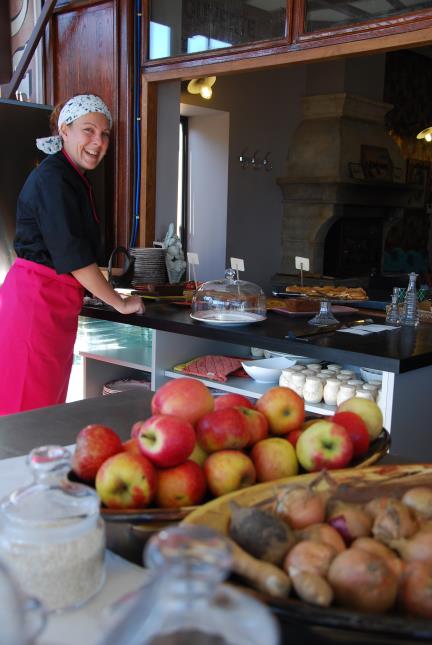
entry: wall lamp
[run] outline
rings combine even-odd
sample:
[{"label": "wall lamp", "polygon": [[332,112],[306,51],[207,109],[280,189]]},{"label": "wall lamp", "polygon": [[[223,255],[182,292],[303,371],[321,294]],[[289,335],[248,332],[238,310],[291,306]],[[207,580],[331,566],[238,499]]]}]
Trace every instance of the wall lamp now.
[{"label": "wall lamp", "polygon": [[265,156],[261,158],[258,157],[259,150],[255,150],[251,156],[246,147],[241,153],[239,157],[239,161],[242,168],[245,169],[252,168],[256,170],[264,169],[267,171],[271,171],[274,166],[269,158],[271,153],[267,152]]},{"label": "wall lamp", "polygon": [[429,126],[418,133],[416,138],[419,139],[425,139],[426,142],[430,143],[432,140],[432,126]]},{"label": "wall lamp", "polygon": [[200,94],[202,98],[206,99],[210,99],[212,95],[212,87],[216,81],[216,76],[209,76],[207,77],[203,77],[191,80],[188,84],[187,87],[188,92],[192,94]]}]

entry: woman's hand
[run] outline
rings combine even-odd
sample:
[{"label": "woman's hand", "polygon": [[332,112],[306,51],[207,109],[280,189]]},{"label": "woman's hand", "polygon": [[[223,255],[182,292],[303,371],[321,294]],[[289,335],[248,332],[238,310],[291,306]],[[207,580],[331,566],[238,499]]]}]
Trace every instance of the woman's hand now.
[{"label": "woman's hand", "polygon": [[120,313],[125,314],[131,314],[136,313],[141,314],[145,312],[145,307],[142,298],[139,296],[133,295],[135,296],[130,296],[123,298],[123,302],[122,307],[117,309]]}]

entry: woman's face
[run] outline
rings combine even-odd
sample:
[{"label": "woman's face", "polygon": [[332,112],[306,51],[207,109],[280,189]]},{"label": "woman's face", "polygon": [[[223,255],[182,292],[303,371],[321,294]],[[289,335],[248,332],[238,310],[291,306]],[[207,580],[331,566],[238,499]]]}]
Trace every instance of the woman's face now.
[{"label": "woman's face", "polygon": [[76,165],[83,171],[95,169],[106,154],[109,143],[110,131],[108,119],[101,113],[95,112],[81,116],[69,125],[63,124],[60,127],[60,133],[62,137],[64,150]]}]

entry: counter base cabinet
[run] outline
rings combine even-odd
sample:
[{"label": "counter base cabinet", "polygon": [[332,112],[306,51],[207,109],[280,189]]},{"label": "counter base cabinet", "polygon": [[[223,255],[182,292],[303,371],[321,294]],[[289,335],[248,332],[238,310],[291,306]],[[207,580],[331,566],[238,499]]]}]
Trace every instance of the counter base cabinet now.
[{"label": "counter base cabinet", "polygon": [[[182,375],[172,369],[175,365],[206,354],[221,354],[250,358],[250,347],[220,341],[158,330],[154,330],[152,348],[134,347],[128,349],[127,358],[119,356],[118,352],[114,355],[107,350],[105,355],[82,353],[84,362],[85,397],[100,395],[104,384],[111,379],[131,377],[142,378],[143,372],[151,371],[151,390],[156,390],[171,378],[180,378]],[[408,459],[421,462],[432,461],[432,439],[429,434],[429,426],[432,373],[432,365],[400,374],[383,371],[382,394],[382,407],[384,418],[384,427],[390,432],[392,441],[392,453],[401,455]],[[239,393],[256,400],[271,386],[242,378],[229,378],[227,382],[220,383],[205,379],[201,379],[208,386],[215,390]],[[320,404],[306,404],[306,411],[323,415],[333,415],[335,407]]]}]

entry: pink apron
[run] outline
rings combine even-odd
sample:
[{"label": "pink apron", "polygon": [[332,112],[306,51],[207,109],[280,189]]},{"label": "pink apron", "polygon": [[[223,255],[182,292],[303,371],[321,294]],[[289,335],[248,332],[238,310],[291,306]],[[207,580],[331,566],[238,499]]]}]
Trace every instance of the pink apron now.
[{"label": "pink apron", "polygon": [[24,259],[17,259],[11,268],[0,291],[0,415],[4,415],[65,402],[73,357],[73,350],[77,331],[78,317],[83,301],[84,289],[72,275],[58,275],[53,269]]}]

